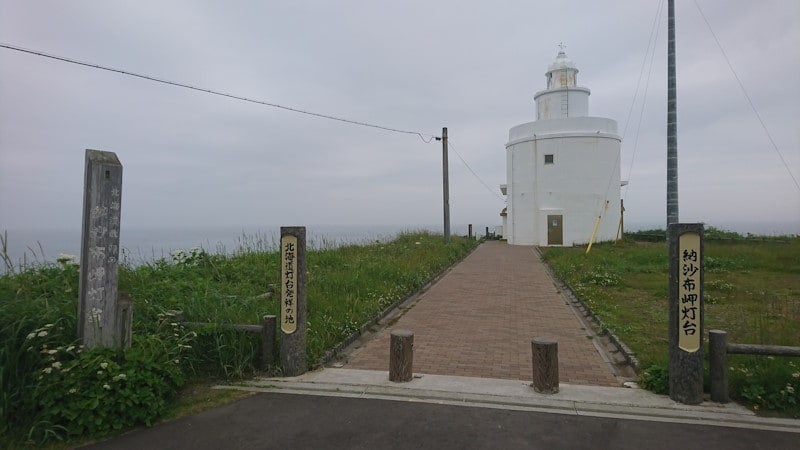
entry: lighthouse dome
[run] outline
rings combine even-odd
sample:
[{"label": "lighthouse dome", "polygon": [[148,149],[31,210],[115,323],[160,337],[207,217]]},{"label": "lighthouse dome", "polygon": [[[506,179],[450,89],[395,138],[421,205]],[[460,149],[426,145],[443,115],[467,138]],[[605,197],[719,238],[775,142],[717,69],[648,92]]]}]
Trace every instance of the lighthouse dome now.
[{"label": "lighthouse dome", "polygon": [[561,49],[558,54],[555,61],[549,66],[548,71],[549,72],[566,69],[570,69],[578,71],[575,65],[572,60],[567,57],[563,49]]}]

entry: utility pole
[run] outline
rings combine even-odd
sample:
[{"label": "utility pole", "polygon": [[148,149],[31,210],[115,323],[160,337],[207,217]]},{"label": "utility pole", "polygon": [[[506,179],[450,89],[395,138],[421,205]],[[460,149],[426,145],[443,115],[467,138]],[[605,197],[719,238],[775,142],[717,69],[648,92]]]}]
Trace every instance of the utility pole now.
[{"label": "utility pole", "polygon": [[449,195],[449,180],[448,157],[448,143],[447,128],[443,126],[441,139],[443,145],[442,150],[443,172],[443,205],[444,225],[443,223],[444,231],[444,241],[446,245],[450,242],[450,218]]},{"label": "utility pole", "polygon": [[[671,224],[679,223],[678,182],[677,130],[676,70],[675,57],[675,21],[674,0],[668,0],[668,100],[667,123],[667,201],[666,209],[667,221],[667,230]],[[667,241],[670,236],[667,232]]]}]

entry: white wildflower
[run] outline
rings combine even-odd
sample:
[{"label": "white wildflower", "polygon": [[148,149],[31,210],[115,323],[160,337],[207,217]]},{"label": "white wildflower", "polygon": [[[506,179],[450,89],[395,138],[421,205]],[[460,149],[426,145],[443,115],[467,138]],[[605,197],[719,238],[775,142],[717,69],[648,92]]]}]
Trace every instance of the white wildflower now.
[{"label": "white wildflower", "polygon": [[111,386],[107,384],[104,384],[103,387],[104,389],[109,390],[111,389]]},{"label": "white wildflower", "polygon": [[792,372],[792,377],[795,378],[800,378],[800,372],[794,372],[793,374]]},{"label": "white wildflower", "polygon": [[43,328],[44,328],[48,329],[53,327],[55,325],[51,323],[50,324],[46,324]]},{"label": "white wildflower", "polygon": [[47,336],[48,332],[43,330],[43,331],[38,332],[37,336],[39,337],[43,337]]},{"label": "white wildflower", "polygon": [[57,362],[52,363],[52,367],[58,369],[60,369],[62,367],[62,363],[57,361]]},{"label": "white wildflower", "polygon": [[69,391],[70,394],[75,394],[77,391],[77,389],[75,388],[71,388]]},{"label": "white wildflower", "polygon": [[127,378],[126,374],[118,374],[112,379],[115,381],[123,380]]},{"label": "white wildflower", "polygon": [[99,371],[96,372],[96,373],[98,376],[102,376],[104,372],[101,370]]},{"label": "white wildflower", "polygon": [[108,363],[106,362],[102,362],[100,365],[100,366],[103,370],[107,369],[108,365]]},{"label": "white wildflower", "polygon": [[47,354],[53,355],[53,354],[57,353],[57,350],[53,349],[51,349],[47,351]]},{"label": "white wildflower", "polygon": [[75,255],[60,253],[57,258],[56,261],[61,264],[65,265],[74,264],[78,264],[78,257]]},{"label": "white wildflower", "polygon": [[29,333],[26,338],[27,339],[29,340],[35,338],[37,334],[34,332],[30,333]]},{"label": "white wildflower", "polygon": [[74,345],[71,345],[65,349],[67,350],[65,351],[70,352],[75,349],[75,346]]},{"label": "white wildflower", "polygon": [[44,369],[43,368],[43,372],[48,374],[52,372],[52,367],[48,367]]},{"label": "white wildflower", "polygon": [[794,393],[794,388],[791,384],[787,384],[786,387],[786,391],[792,394]]}]

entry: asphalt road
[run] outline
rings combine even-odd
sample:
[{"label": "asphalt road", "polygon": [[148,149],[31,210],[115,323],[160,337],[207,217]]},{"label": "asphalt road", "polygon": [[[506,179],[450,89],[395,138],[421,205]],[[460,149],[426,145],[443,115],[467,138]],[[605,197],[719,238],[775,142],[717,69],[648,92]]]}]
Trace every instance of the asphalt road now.
[{"label": "asphalt road", "polygon": [[215,409],[137,431],[86,447],[90,449],[291,449],[296,448],[399,449],[417,448],[558,449],[800,449],[800,434],[725,427],[595,417],[415,402],[274,393],[262,393]]}]

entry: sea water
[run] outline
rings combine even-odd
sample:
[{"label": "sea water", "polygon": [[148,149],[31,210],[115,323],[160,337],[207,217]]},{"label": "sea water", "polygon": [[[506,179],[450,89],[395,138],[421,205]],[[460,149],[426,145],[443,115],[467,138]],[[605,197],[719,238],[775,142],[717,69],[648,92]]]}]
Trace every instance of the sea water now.
[{"label": "sea water", "polygon": [[[172,252],[179,249],[188,250],[198,246],[210,253],[231,254],[245,250],[268,251],[276,249],[280,236],[280,226],[222,227],[146,228],[127,228],[123,226],[120,233],[121,260],[134,265],[171,257]],[[55,262],[59,255],[80,256],[81,233],[79,229],[13,229],[4,231],[7,238],[7,254],[15,267]],[[384,242],[395,238],[399,233],[407,231],[428,231],[441,233],[441,226],[431,225],[321,225],[307,227],[307,245],[310,249],[329,248],[350,244],[363,244],[377,241]],[[467,225],[452,227],[453,234],[466,234]],[[0,274],[5,270],[5,264],[0,263]]]}]

